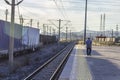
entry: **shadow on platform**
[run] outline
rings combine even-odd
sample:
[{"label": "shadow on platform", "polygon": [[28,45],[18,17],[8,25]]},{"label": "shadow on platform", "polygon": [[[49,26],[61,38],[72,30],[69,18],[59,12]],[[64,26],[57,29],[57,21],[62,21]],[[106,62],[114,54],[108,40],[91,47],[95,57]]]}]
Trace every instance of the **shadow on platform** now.
[{"label": "shadow on platform", "polygon": [[[98,56],[103,56],[95,50],[92,50],[91,53],[91,55]],[[85,49],[82,50],[84,54],[85,56],[87,54]]]},{"label": "shadow on platform", "polygon": [[87,62],[94,77],[94,80],[119,80],[120,78],[120,68],[116,67],[118,66],[106,59],[101,58],[103,57],[96,57],[93,55],[94,56],[86,57]]}]

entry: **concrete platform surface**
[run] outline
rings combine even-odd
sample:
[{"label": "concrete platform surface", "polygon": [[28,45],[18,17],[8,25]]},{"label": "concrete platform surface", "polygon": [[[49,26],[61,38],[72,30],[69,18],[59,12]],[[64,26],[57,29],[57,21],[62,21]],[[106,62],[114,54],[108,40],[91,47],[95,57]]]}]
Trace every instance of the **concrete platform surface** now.
[{"label": "concrete platform surface", "polygon": [[72,52],[66,65],[59,79],[60,80],[92,80],[92,76],[88,67],[85,57],[86,55],[85,56],[80,48],[82,46],[77,46],[79,45],[75,46]]},{"label": "concrete platform surface", "polygon": [[92,51],[92,55],[90,56],[86,56],[86,53],[85,46],[81,45],[76,45],[72,52],[68,61],[59,79],[60,80],[120,80],[120,47],[110,46],[93,46]]}]

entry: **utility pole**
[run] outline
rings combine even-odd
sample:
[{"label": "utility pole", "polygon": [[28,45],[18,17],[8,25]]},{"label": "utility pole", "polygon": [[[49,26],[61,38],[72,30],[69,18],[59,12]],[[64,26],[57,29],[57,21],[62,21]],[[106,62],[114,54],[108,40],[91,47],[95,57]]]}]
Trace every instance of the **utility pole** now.
[{"label": "utility pole", "polygon": [[67,39],[68,27],[66,27],[66,42],[67,40]]},{"label": "utility pole", "polygon": [[[59,21],[59,26],[56,26],[51,20],[49,20],[51,23],[58,28],[58,44],[60,40],[60,37],[61,35],[60,34],[61,33],[61,23],[62,21],[67,21],[67,23],[65,25],[67,25],[70,22],[69,20],[61,20],[61,19],[58,20],[57,21]],[[56,20],[55,21],[56,21]]]},{"label": "utility pole", "polygon": [[50,37],[51,35],[51,25],[50,27]]},{"label": "utility pole", "polygon": [[104,33],[103,33],[105,37],[105,24],[106,15],[104,13],[103,20],[103,31]]},{"label": "utility pole", "polygon": [[46,27],[44,23],[43,26],[43,34],[46,35]]},{"label": "utility pole", "polygon": [[23,27],[24,20],[22,15],[22,20],[21,21]]},{"label": "utility pole", "polygon": [[48,35],[48,24],[43,24],[43,31],[44,35]]},{"label": "utility pole", "polygon": [[59,28],[58,39],[58,43],[60,40],[60,33],[61,25],[61,21],[64,21],[60,19],[58,20],[59,22]]},{"label": "utility pole", "polygon": [[47,32],[47,36],[48,34],[48,24],[46,27],[47,31],[46,29]]},{"label": "utility pole", "polygon": [[11,26],[10,31],[10,35],[9,48],[9,58],[10,68],[11,70],[9,71],[13,71],[13,59],[14,45],[14,19],[15,11],[15,7],[14,3],[15,5],[15,0],[12,0],[11,11],[11,24],[10,28]]},{"label": "utility pole", "polygon": [[20,15],[19,18],[20,21],[20,25],[22,25],[22,15]]},{"label": "utility pole", "polygon": [[30,20],[30,25],[32,28],[32,24],[33,20],[31,18]]},{"label": "utility pole", "polygon": [[101,13],[100,22],[100,37],[102,34],[102,15]]},{"label": "utility pole", "polygon": [[85,7],[85,16],[84,29],[84,45],[86,41],[86,32],[87,20],[87,0],[86,0]]},{"label": "utility pole", "polygon": [[22,25],[23,27],[24,20],[21,14],[20,17],[20,25]]},{"label": "utility pole", "polygon": [[7,22],[8,16],[8,9],[6,9],[5,14],[6,15],[5,19]]},{"label": "utility pole", "polygon": [[10,71],[11,73],[13,70],[13,59],[14,45],[14,24],[15,10],[15,6],[20,4],[23,0],[22,0],[16,4],[15,5],[15,0],[10,1],[13,3],[11,3],[6,0],[5,1],[6,3],[11,6],[11,22],[10,29],[10,33],[9,46],[9,51],[8,49],[9,57],[9,61],[10,67],[9,65]]},{"label": "utility pole", "polygon": [[101,13],[100,20],[100,31],[102,31],[102,15]]},{"label": "utility pole", "polygon": [[118,29],[118,25],[116,25],[116,37],[118,37],[119,33]]},{"label": "utility pole", "polygon": [[39,22],[38,20],[37,24],[38,30],[39,28]]},{"label": "utility pole", "polygon": [[113,42],[113,28],[112,31],[112,35],[111,33],[112,39]]},{"label": "utility pole", "polygon": [[70,42],[71,40],[71,29],[70,31]]}]

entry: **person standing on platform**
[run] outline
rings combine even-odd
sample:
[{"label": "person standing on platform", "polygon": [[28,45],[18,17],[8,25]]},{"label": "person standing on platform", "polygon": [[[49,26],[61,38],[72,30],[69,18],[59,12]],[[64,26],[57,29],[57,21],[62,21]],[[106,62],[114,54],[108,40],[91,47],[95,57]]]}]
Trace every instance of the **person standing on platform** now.
[{"label": "person standing on platform", "polygon": [[87,55],[91,55],[92,45],[92,41],[89,37],[86,41],[86,49]]}]

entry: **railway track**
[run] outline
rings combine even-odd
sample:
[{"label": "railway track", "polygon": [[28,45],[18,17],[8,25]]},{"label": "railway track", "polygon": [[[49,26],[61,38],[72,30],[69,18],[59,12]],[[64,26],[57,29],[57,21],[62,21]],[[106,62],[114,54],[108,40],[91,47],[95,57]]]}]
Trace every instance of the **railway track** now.
[{"label": "railway track", "polygon": [[72,43],[67,46],[62,50],[50,59],[41,66],[36,69],[35,71],[30,74],[25,78],[23,79],[26,80],[58,80],[58,78],[67,60],[69,56],[69,55],[73,48],[75,44],[75,43],[76,42]]}]

